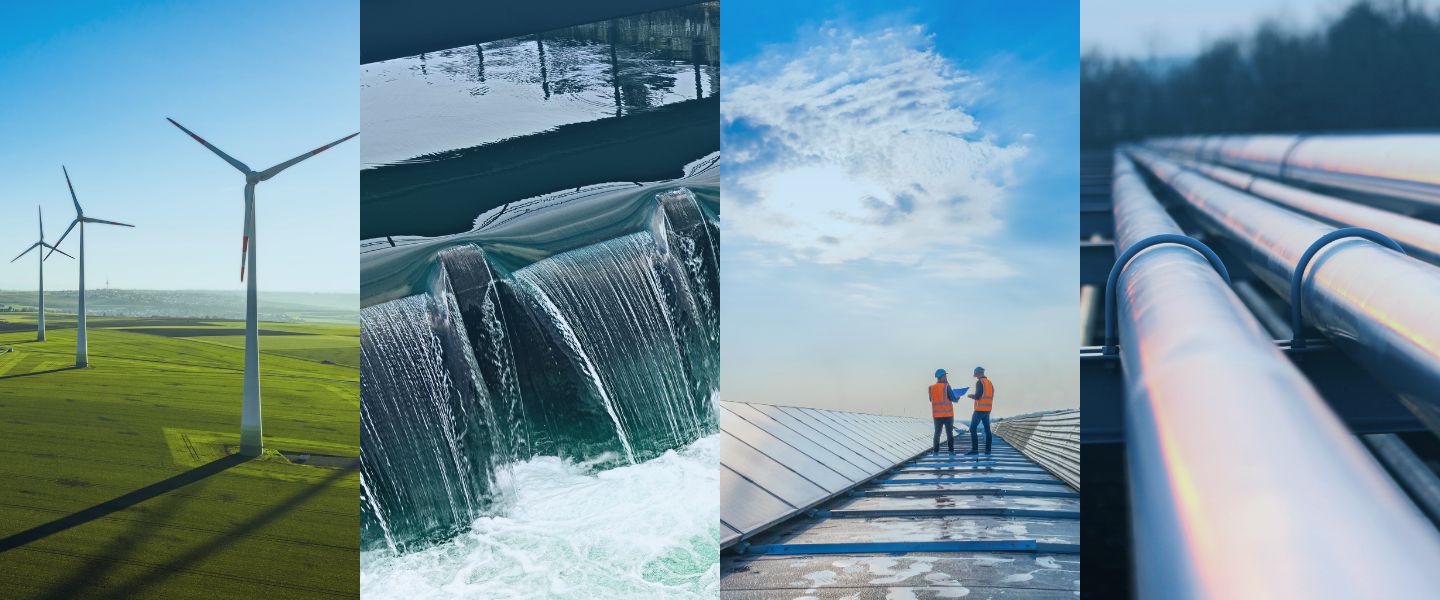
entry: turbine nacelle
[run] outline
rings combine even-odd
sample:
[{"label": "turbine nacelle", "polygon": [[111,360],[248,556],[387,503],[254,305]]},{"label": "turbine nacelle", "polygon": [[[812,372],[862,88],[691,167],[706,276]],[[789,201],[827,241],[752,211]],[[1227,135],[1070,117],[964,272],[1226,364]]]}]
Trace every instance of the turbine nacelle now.
[{"label": "turbine nacelle", "polygon": [[39,249],[42,254],[46,248],[52,251],[45,255],[41,260],[48,260],[49,256],[57,251],[63,255],[73,259],[74,257],[58,249],[45,241],[43,222],[43,214],[39,206],[37,206],[37,216],[39,223],[39,239],[25,250],[10,261],[12,264],[27,254],[32,250]]},{"label": "turbine nacelle", "polygon": [[[62,165],[62,171],[64,173],[67,184],[76,212],[76,216],[71,222],[59,240],[52,246],[48,246],[51,250],[51,254],[59,251],[58,247],[66,238],[76,225],[84,223],[90,223],[129,227],[135,227],[133,225],[112,221],[89,217],[85,216],[68,174],[68,169]],[[49,255],[48,253],[45,258],[48,259]]]},{"label": "turbine nacelle", "polygon": [[254,236],[254,187],[259,183],[268,180],[288,168],[358,135],[359,131],[349,135],[261,171],[255,171],[180,124],[172,118],[165,118],[183,132],[218,156],[244,175],[246,183],[245,194],[245,207],[242,239],[241,282],[245,279],[246,261],[251,240]]}]

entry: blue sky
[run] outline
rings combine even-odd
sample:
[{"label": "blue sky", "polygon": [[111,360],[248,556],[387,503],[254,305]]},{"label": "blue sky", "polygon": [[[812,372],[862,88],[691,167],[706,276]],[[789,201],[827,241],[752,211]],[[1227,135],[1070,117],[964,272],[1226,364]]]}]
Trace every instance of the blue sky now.
[{"label": "blue sky", "polygon": [[[137,228],[87,227],[87,285],[97,287],[161,289],[243,289],[239,277],[243,177],[164,120],[173,118],[254,169],[263,169],[358,130],[358,2],[137,2],[95,1],[58,3],[0,2],[0,136],[0,269],[0,289],[35,289],[35,264],[28,258],[12,264],[7,261],[36,238],[35,206],[43,206],[48,240],[54,242],[73,215],[60,165],[67,165],[86,215],[135,224]],[[358,286],[358,138],[303,162],[257,188],[260,289],[275,291],[355,291]],[[47,262],[47,289],[75,289],[75,263],[57,255]],[[74,253],[76,242],[67,239],[61,249]]]},{"label": "blue sky", "polygon": [[[1085,50],[1098,49],[1114,55],[1133,57],[1194,55],[1207,43],[1226,36],[1252,33],[1262,20],[1274,20],[1289,28],[1310,29],[1340,13],[1355,0],[1208,0],[1202,3],[1191,0],[1084,0],[1081,19],[1081,41]],[[1440,0],[1410,0],[1410,4],[1433,12],[1440,8]]]},{"label": "blue sky", "polygon": [[923,391],[936,367],[956,372],[955,385],[969,385],[969,370],[983,364],[997,382],[997,415],[1078,405],[1077,313],[1078,7],[1076,2],[919,2],[897,10],[890,2],[788,3],[726,0],[722,24],[722,144],[724,153],[722,227],[722,388],[727,399],[927,416]]}]

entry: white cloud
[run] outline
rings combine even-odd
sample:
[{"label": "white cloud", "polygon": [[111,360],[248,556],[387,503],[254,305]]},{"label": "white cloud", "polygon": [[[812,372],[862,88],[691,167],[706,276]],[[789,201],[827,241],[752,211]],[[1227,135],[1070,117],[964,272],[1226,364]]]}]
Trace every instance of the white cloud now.
[{"label": "white cloud", "polygon": [[983,83],[936,52],[932,38],[920,27],[891,27],[863,33],[827,25],[811,38],[793,45],[771,48],[754,60],[726,66],[721,114],[727,130],[723,227],[729,232],[773,247],[772,263],[803,262],[835,265],[861,260],[904,265],[953,276],[1002,277],[1013,271],[985,247],[985,239],[1001,229],[999,214],[1015,164],[1028,152],[1024,144],[996,142],[965,107],[984,91]]},{"label": "white cloud", "polygon": [[897,304],[899,300],[894,290],[874,284],[861,282],[848,282],[842,287],[841,296],[846,307],[852,310],[863,312],[888,309]]}]

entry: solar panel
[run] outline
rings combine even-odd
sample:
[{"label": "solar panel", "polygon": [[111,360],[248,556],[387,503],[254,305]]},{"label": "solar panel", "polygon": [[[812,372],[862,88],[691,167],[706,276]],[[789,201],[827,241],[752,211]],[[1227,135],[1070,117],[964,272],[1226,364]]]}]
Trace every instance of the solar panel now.
[{"label": "solar panel", "polygon": [[[722,431],[795,473],[822,488],[828,493],[839,492],[855,482],[778,438],[773,436],[722,408],[719,412]],[[733,440],[722,437],[722,460],[732,448],[730,444]]]},{"label": "solar panel", "polygon": [[857,481],[866,477],[868,472],[816,442],[759,411],[750,405],[741,403],[722,403],[721,409],[722,421],[722,429],[724,429],[724,415],[731,414],[763,430],[768,434],[787,443],[801,452],[834,470],[848,480]]},{"label": "solar panel", "polygon": [[720,401],[721,446],[722,547],[727,547],[850,489],[929,449],[932,429],[929,420],[815,409]]},{"label": "solar panel", "polygon": [[797,411],[838,433],[847,439],[851,440],[858,446],[869,450],[883,464],[887,462],[893,464],[903,458],[893,452],[872,433],[868,433],[843,419],[831,414],[827,411],[818,411],[811,409],[787,408],[785,410]]},{"label": "solar panel", "polygon": [[794,506],[803,506],[828,496],[830,492],[786,466],[756,450],[748,444],[738,442],[737,438],[722,430],[721,439],[721,462],[767,491]]},{"label": "solar panel", "polygon": [[785,503],[750,481],[745,479],[722,463],[720,474],[722,505],[721,521],[736,531],[747,533],[774,522],[778,518],[794,512],[797,508]]},{"label": "solar panel", "polygon": [[803,421],[795,416],[783,411],[780,407],[768,405],[752,404],[753,408],[780,422],[849,461],[867,473],[873,472],[883,466],[859,453],[842,439],[837,439],[836,433],[818,429],[813,422]]},{"label": "solar panel", "polygon": [[904,452],[899,443],[886,432],[876,427],[874,422],[852,413],[844,413],[807,409],[811,414],[815,414],[819,418],[830,419],[840,427],[845,428],[868,442],[880,452],[896,461],[902,461],[914,454]]},{"label": "solar panel", "polygon": [[877,452],[872,446],[857,438],[853,433],[835,427],[833,423],[820,420],[815,416],[797,408],[791,407],[777,407],[780,411],[800,422],[804,423],[833,441],[860,456],[873,466],[882,469],[890,465],[893,461]]}]

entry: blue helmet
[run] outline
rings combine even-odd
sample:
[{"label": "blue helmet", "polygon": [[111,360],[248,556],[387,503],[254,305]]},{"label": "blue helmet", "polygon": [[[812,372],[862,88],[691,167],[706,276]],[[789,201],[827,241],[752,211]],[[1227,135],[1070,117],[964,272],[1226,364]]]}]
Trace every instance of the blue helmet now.
[{"label": "blue helmet", "polygon": [[937,379],[948,374],[947,373],[944,369],[937,369],[935,372],[935,376]]}]

